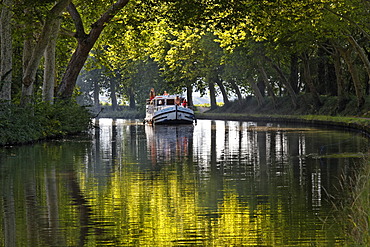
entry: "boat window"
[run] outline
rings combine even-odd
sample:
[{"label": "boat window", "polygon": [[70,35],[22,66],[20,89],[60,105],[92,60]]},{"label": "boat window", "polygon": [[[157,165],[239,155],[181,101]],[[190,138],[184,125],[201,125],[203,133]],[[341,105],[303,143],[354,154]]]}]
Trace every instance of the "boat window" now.
[{"label": "boat window", "polygon": [[163,104],[163,101],[162,100],[158,100],[157,103],[158,107],[159,106]]},{"label": "boat window", "polygon": [[174,105],[174,99],[167,99],[167,105]]}]

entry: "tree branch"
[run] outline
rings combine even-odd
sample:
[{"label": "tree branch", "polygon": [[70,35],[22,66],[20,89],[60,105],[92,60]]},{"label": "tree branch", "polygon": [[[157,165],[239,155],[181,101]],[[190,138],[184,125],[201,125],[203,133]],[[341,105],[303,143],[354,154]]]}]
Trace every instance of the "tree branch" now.
[{"label": "tree branch", "polygon": [[74,36],[75,37],[78,39],[82,38],[82,39],[86,37],[87,35],[85,32],[85,30],[83,24],[82,19],[74,4],[72,2],[68,5],[67,9],[72,18],[73,19],[76,30],[76,34],[75,32]]},{"label": "tree branch", "polygon": [[108,22],[130,1],[128,0],[119,0],[111,6],[93,25],[93,26],[96,25],[101,26],[99,25],[104,25],[104,23]]},{"label": "tree branch", "polygon": [[62,27],[60,29],[61,34],[62,34],[69,37],[75,37],[76,35],[76,33],[72,31]]},{"label": "tree branch", "polygon": [[337,13],[326,6],[325,5],[324,9],[337,16],[346,20],[350,23],[354,25],[369,39],[370,39],[370,37],[369,33],[368,33],[361,27],[360,26],[360,25],[353,20],[348,17],[343,15],[344,14]]}]

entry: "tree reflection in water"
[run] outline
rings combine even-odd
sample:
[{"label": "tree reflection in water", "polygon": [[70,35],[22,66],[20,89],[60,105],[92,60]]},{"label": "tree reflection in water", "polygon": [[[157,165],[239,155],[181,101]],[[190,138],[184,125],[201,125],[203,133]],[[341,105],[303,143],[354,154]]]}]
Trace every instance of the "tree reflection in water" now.
[{"label": "tree reflection in water", "polygon": [[359,159],[352,155],[333,158],[330,154],[367,152],[368,140],[362,136],[351,133],[309,128],[290,128],[281,126],[231,121],[198,121],[197,126],[144,126],[138,121],[100,119],[90,136],[81,136],[70,139],[2,149],[0,153],[1,171],[1,238],[5,246],[27,245],[40,246],[176,246],[181,245],[220,246],[241,245],[264,246],[308,246],[314,245],[342,246],[345,237],[336,226],[329,195],[335,197],[336,203],[343,203],[342,191],[338,190],[339,178],[343,174],[350,178],[360,164]]}]

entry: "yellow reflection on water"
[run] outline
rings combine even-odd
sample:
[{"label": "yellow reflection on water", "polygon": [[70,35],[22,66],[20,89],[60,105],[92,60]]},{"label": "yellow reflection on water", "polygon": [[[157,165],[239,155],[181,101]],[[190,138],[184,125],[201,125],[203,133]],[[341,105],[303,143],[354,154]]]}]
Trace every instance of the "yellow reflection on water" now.
[{"label": "yellow reflection on water", "polygon": [[[117,246],[174,246],[183,245],[190,246],[194,245],[205,246],[297,246],[311,246],[312,242],[323,240],[327,240],[326,231],[319,220],[311,219],[318,227],[312,228],[312,222],[307,223],[311,228],[297,225],[296,229],[292,228],[297,219],[292,219],[288,207],[284,207],[282,199],[273,202],[265,201],[252,206],[247,201],[241,201],[240,197],[236,191],[225,186],[223,195],[216,205],[216,209],[212,209],[202,206],[205,199],[199,189],[199,185],[190,168],[185,166],[178,170],[175,166],[168,166],[159,171],[142,172],[135,166],[128,165],[121,169],[117,169],[112,175],[110,182],[104,189],[98,188],[91,183],[84,189],[87,193],[92,210],[92,216],[95,220],[95,228],[102,228],[101,234],[95,236],[94,243],[111,244]],[[333,240],[334,246],[339,246],[339,241]],[[299,235],[306,236],[306,240],[299,239]],[[95,192],[100,189],[100,196]]]}]

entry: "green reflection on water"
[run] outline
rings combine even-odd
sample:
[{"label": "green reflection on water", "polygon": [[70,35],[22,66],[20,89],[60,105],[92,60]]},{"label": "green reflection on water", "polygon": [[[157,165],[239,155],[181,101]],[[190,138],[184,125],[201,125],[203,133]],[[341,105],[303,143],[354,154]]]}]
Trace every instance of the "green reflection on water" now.
[{"label": "green reflection on water", "polygon": [[[367,140],[359,136],[348,144],[334,147],[333,143],[344,143],[351,134],[310,131],[306,129],[302,132],[271,129],[254,131],[239,123],[229,122],[201,122],[193,129],[165,128],[149,129],[134,122],[123,123],[102,123],[91,139],[82,136],[71,140],[50,142],[36,145],[2,149],[0,153],[1,168],[1,241],[6,246],[158,246],[243,246],[341,246],[344,240],[340,228],[336,226],[330,202],[326,202],[321,187],[331,194],[340,193],[334,189],[343,170],[356,166],[356,157],[333,158],[330,154],[339,152],[361,152]],[[327,148],[325,152],[331,159],[313,159],[309,154],[314,153],[325,144]]]}]

